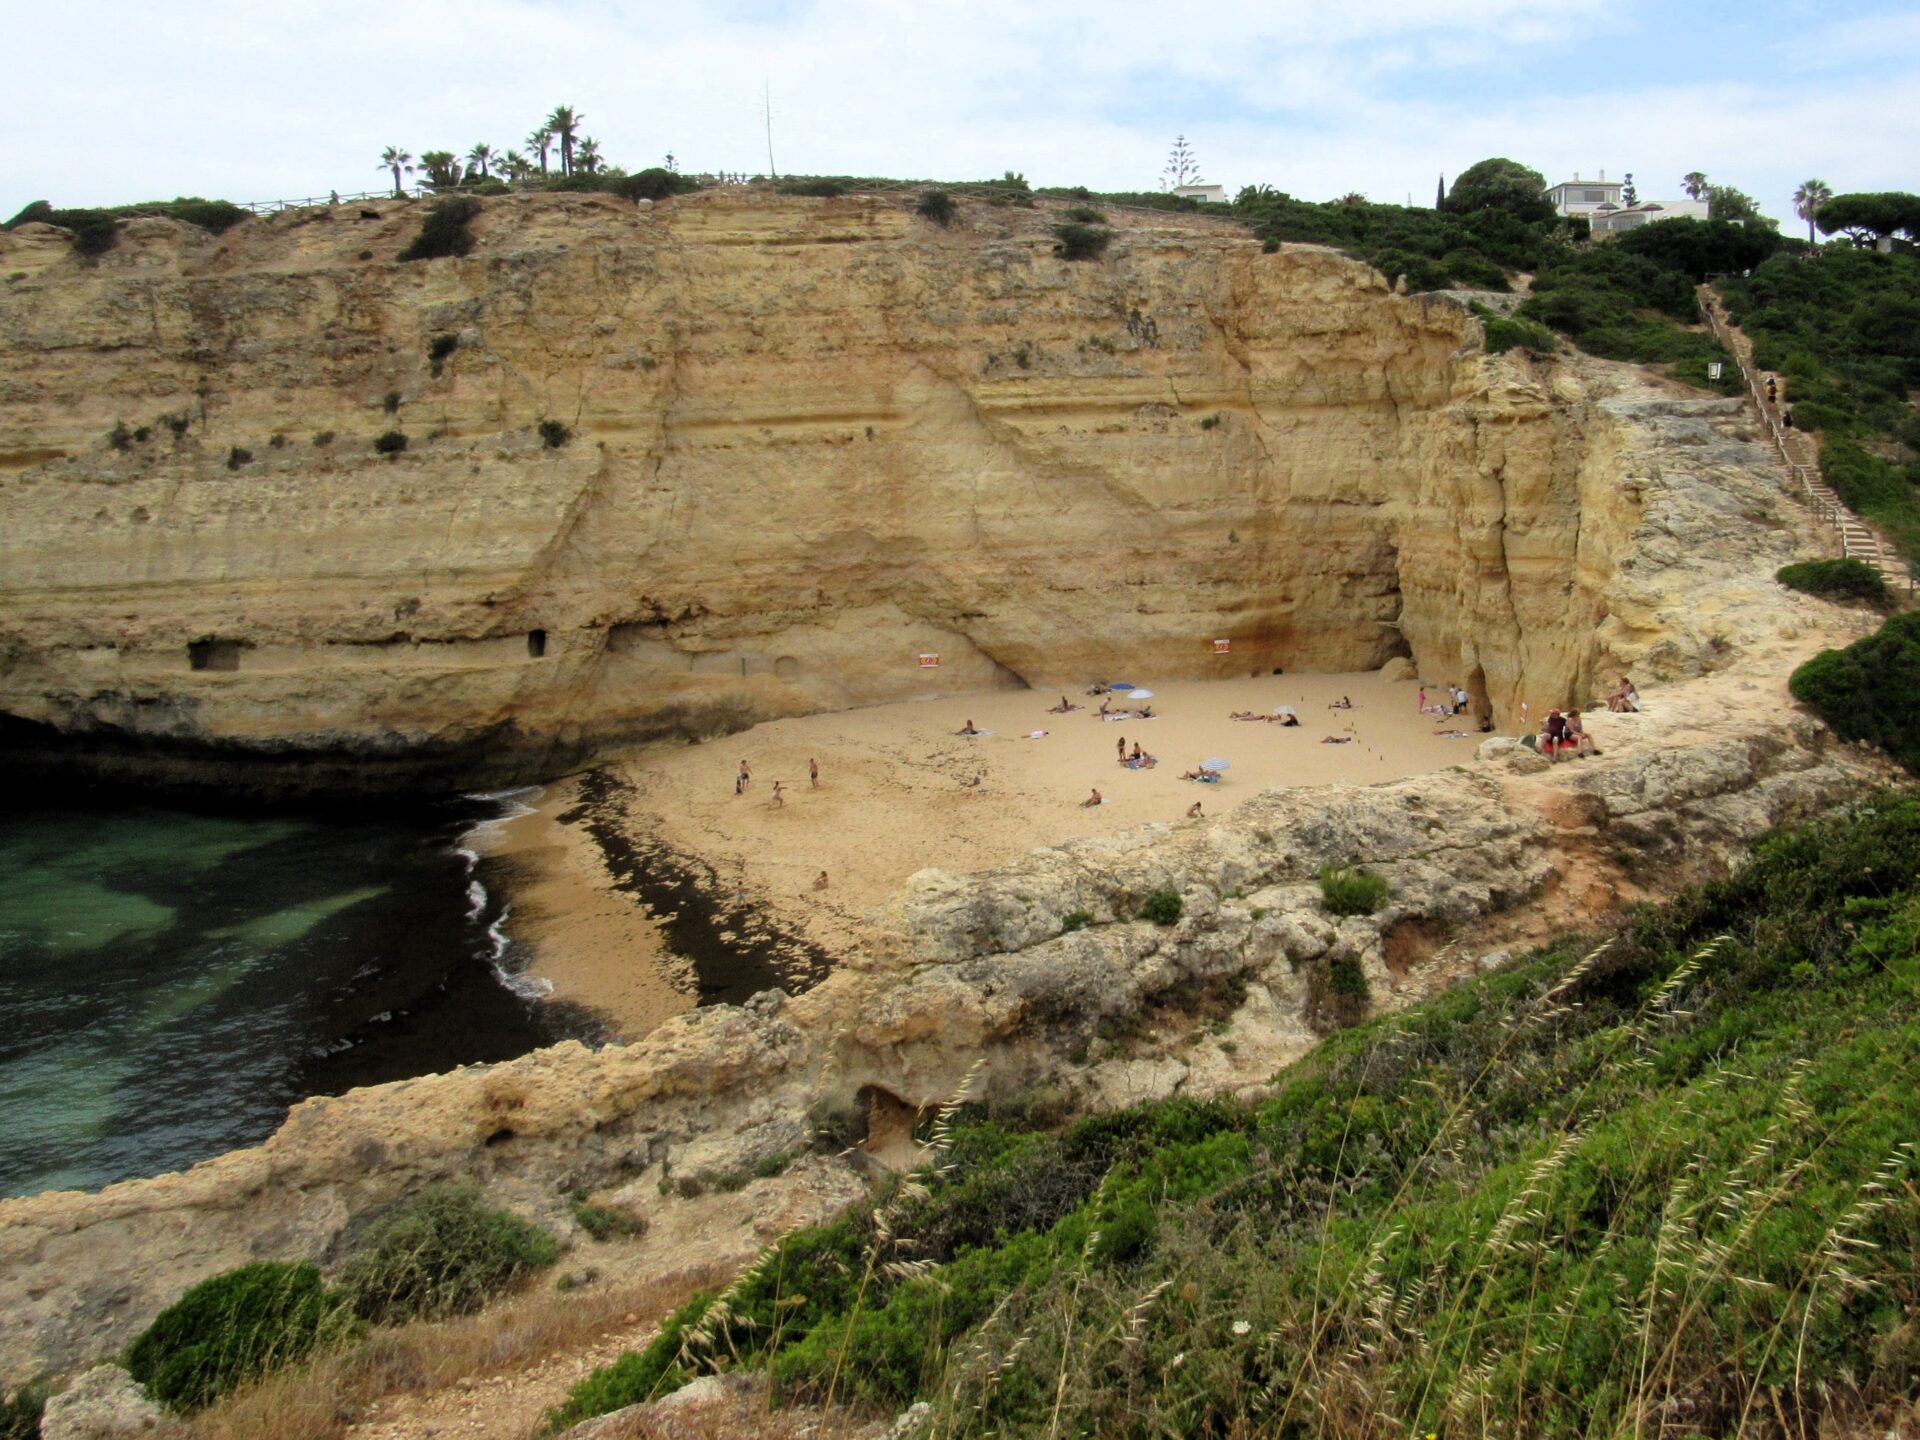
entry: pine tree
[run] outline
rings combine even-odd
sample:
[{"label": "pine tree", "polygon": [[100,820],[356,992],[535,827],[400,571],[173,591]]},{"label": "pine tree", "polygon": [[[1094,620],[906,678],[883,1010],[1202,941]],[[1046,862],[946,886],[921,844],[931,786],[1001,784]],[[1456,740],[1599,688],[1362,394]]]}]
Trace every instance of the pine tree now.
[{"label": "pine tree", "polygon": [[1176,190],[1180,187],[1202,183],[1202,179],[1196,158],[1190,145],[1182,134],[1176,137],[1163,172],[1162,189],[1167,190]]}]

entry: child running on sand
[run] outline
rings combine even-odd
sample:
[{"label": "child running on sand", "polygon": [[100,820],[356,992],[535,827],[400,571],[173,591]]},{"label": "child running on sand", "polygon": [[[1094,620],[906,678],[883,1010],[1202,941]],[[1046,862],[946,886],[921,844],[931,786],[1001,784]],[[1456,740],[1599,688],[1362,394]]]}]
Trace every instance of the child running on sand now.
[{"label": "child running on sand", "polygon": [[784,807],[783,782],[775,779],[770,800],[770,804],[775,807]]}]

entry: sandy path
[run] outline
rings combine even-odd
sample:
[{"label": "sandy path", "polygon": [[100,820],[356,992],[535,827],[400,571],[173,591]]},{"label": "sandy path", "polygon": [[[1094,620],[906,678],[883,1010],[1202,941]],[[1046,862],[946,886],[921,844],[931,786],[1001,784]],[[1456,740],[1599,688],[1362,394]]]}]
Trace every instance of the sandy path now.
[{"label": "sandy path", "polygon": [[[1059,693],[1007,690],[779,720],[709,744],[650,750],[609,766],[632,789],[622,828],[713,864],[722,887],[745,896],[828,950],[844,949],[870,932],[873,914],[917,871],[930,865],[961,873],[1001,865],[1036,847],[1155,823],[1182,823],[1195,801],[1215,815],[1270,787],[1387,781],[1471,760],[1479,735],[1444,739],[1435,729],[1471,728],[1469,717],[1443,721],[1418,710],[1419,685],[1363,674],[1278,676],[1153,684],[1151,702],[1155,719],[1102,720],[1088,696],[1068,696],[1082,711],[1048,714]],[[562,820],[578,804],[578,782],[562,782],[539,797],[536,813],[504,827],[501,849],[520,861],[512,934],[535,947],[534,972],[552,982],[556,996],[601,1010],[630,1038],[691,1003],[686,970],[665,953],[642,906],[613,887],[593,842],[578,823]],[[1272,712],[1280,704],[1297,708],[1301,727],[1232,721],[1230,711]],[[1231,762],[1218,786],[1182,781],[1181,773],[1214,756]],[[1160,757],[1157,768],[1130,771],[1115,761],[1120,738]],[[734,794],[734,776],[743,758],[754,776],[744,795]],[[772,804],[773,781],[782,780],[785,804]],[[821,766],[818,788],[809,783],[809,759]],[[955,735],[968,719],[987,734]],[[1104,803],[1082,806],[1097,786]],[[1354,709],[1328,708],[1345,695]]]}]

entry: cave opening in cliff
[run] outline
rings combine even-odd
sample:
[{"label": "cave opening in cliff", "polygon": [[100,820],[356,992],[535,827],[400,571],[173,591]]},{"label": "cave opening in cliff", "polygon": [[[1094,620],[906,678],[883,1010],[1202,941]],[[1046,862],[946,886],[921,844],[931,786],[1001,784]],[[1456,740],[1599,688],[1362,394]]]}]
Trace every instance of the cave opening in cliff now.
[{"label": "cave opening in cliff", "polygon": [[527,652],[529,657],[537,659],[545,656],[547,648],[547,633],[545,629],[533,629],[527,633]]},{"label": "cave opening in cliff", "polygon": [[240,642],[206,639],[189,643],[188,648],[189,668],[194,671],[239,671],[241,646]]}]

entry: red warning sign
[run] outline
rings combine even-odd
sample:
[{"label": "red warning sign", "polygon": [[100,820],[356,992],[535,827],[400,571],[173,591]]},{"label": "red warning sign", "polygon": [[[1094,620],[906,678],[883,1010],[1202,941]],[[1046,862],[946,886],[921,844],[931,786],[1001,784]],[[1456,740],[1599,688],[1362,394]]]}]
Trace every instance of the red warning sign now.
[{"label": "red warning sign", "polygon": [[1231,652],[1231,640],[1223,638],[1213,640],[1213,649],[1215,654],[1226,654]]},{"label": "red warning sign", "polygon": [[940,658],[937,653],[919,653],[918,658],[918,664],[921,669],[939,668]]}]

